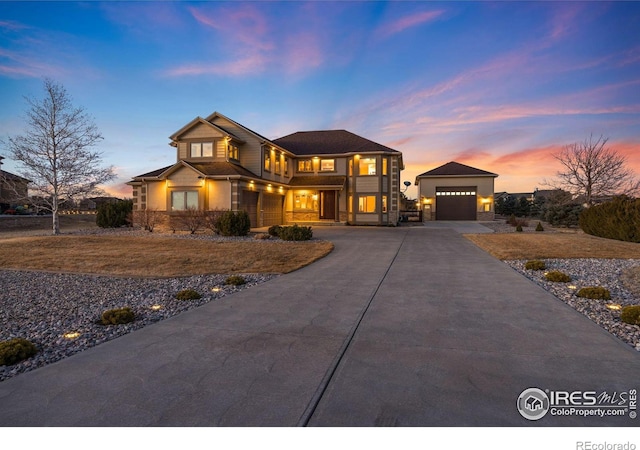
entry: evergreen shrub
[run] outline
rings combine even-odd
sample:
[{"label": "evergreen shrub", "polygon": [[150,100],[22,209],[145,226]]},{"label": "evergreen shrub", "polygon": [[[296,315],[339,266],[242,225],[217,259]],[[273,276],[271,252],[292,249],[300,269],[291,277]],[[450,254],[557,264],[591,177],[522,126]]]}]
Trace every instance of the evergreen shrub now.
[{"label": "evergreen shrub", "polygon": [[591,299],[598,299],[609,300],[611,299],[610,292],[606,289],[602,287],[599,286],[595,287],[588,287],[582,288],[575,294],[579,297]]},{"label": "evergreen shrub", "polygon": [[185,289],[180,291],[175,295],[176,299],[181,300],[196,300],[201,298],[202,296],[196,291],[192,289]]},{"label": "evergreen shrub", "polygon": [[546,269],[546,265],[544,261],[538,260],[530,260],[525,263],[525,269],[530,270],[542,270]]},{"label": "evergreen shrub", "polygon": [[103,325],[113,325],[124,324],[132,322],[135,320],[135,315],[133,311],[130,307],[124,307],[122,308],[118,308],[105,311],[102,314],[100,323]]},{"label": "evergreen shrub", "polygon": [[31,342],[23,338],[16,338],[0,342],[0,365],[12,365],[17,363],[34,355],[38,352],[37,347]]},{"label": "evergreen shrub", "polygon": [[640,325],[640,305],[634,305],[630,306],[627,306],[622,309],[620,317],[623,322],[633,325]]},{"label": "evergreen shrub", "polygon": [[545,274],[545,278],[547,281],[556,282],[560,282],[564,283],[569,282],[571,281],[571,277],[568,275],[560,271],[549,271],[549,272]]},{"label": "evergreen shrub", "polygon": [[229,285],[233,285],[237,286],[242,285],[246,283],[246,281],[242,276],[236,275],[231,275],[233,276],[229,276],[225,281],[225,284]]},{"label": "evergreen shrub", "polygon": [[615,198],[611,201],[590,207],[584,210],[580,215],[579,220],[579,224],[581,228],[585,233],[605,238],[631,242],[640,243],[640,199],[634,199],[624,196],[620,196]]},{"label": "evergreen shrub", "polygon": [[268,234],[273,237],[279,237],[280,235],[280,233],[283,227],[279,225],[271,225],[268,230]]},{"label": "evergreen shrub", "polygon": [[131,217],[133,209],[133,204],[132,200],[120,200],[113,203],[104,203],[98,207],[96,217],[96,225],[102,228],[116,228],[124,226],[131,226]]},{"label": "evergreen shrub", "polygon": [[250,217],[246,211],[224,211],[218,218],[216,222],[216,228],[219,234],[226,236],[247,236],[251,228]]},{"label": "evergreen shrub", "polygon": [[282,227],[280,231],[279,236],[282,240],[291,241],[298,241],[309,240],[313,238],[312,227],[300,226],[294,224],[293,226]]}]

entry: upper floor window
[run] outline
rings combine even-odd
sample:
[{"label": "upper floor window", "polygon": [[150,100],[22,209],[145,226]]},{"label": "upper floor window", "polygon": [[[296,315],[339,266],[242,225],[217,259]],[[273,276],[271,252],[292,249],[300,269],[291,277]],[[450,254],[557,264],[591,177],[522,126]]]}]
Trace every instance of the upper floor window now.
[{"label": "upper floor window", "polygon": [[361,158],[359,162],[359,175],[376,175],[376,157],[372,158]]},{"label": "upper floor window", "polygon": [[322,159],[320,162],[320,171],[335,171],[335,160],[333,159]]},{"label": "upper floor window", "polygon": [[201,142],[197,143],[191,143],[190,151],[190,155],[192,158],[205,157],[213,157],[213,142]]},{"label": "upper floor window", "polygon": [[228,148],[228,158],[230,159],[239,160],[239,150],[237,146],[229,143]]},{"label": "upper floor window", "polygon": [[298,166],[297,164],[298,170],[297,168],[298,172],[313,172],[313,164],[311,159],[306,159],[302,160],[298,160]]},{"label": "upper floor window", "polygon": [[271,171],[271,155],[269,151],[265,151],[264,160],[264,170],[269,171]]},{"label": "upper floor window", "polygon": [[281,173],[281,158],[280,156],[276,156],[274,167],[276,175]]},{"label": "upper floor window", "polygon": [[388,158],[384,157],[382,159],[382,175],[385,175],[385,177],[388,173]]},{"label": "upper floor window", "polygon": [[284,160],[284,175],[288,175],[289,171],[289,158],[285,157]]}]

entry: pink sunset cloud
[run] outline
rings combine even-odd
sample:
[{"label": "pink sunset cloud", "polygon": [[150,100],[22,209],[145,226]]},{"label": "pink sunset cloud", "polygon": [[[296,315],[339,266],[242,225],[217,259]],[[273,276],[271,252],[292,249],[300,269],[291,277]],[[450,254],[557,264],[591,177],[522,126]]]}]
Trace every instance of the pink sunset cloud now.
[{"label": "pink sunset cloud", "polygon": [[294,29],[286,33],[278,33],[278,24],[268,19],[256,6],[249,4],[234,5],[227,7],[188,7],[189,11],[196,23],[215,33],[215,40],[226,43],[228,47],[234,49],[233,53],[216,55],[215,62],[207,63],[185,63],[164,71],[170,77],[206,75],[233,76],[263,73],[271,68],[292,75],[298,75],[321,66],[325,61],[322,40],[322,33],[313,21],[305,21],[306,27],[298,31]]},{"label": "pink sunset cloud", "polygon": [[259,54],[254,54],[238,60],[222,62],[215,62],[207,64],[186,64],[166,71],[166,74],[173,77],[188,76],[213,75],[222,76],[240,76],[263,71],[267,67],[267,62],[266,58]]}]

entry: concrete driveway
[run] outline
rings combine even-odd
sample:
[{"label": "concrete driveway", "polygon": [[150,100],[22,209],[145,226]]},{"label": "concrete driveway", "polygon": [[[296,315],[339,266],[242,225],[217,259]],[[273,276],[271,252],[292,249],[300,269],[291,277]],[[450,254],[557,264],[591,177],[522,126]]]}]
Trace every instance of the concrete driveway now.
[{"label": "concrete driveway", "polygon": [[502,263],[482,251],[452,229],[408,228],[327,227],[314,229],[315,236],[335,242],[335,252],[315,264],[109,342],[53,364],[0,383],[0,424],[7,426],[542,426],[637,426],[638,421],[625,417],[546,416],[534,422],[523,418],[515,406],[519,395],[525,389],[620,392],[639,388],[640,354]]}]

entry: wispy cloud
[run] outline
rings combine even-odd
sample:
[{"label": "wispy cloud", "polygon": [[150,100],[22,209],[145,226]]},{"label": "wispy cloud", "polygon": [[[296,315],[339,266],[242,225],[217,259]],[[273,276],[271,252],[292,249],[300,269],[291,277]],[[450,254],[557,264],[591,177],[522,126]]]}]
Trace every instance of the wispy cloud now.
[{"label": "wispy cloud", "polygon": [[194,63],[179,63],[176,67],[165,70],[165,74],[172,77],[185,76],[210,75],[224,76],[257,75],[273,70],[292,75],[304,73],[321,66],[326,60],[323,48],[322,28],[313,19],[313,14],[304,21],[305,27],[289,27],[286,33],[280,33],[279,17],[270,17],[256,4],[238,4],[190,7],[187,9],[206,37],[216,50],[215,55],[208,58],[206,52],[204,59],[211,61]]},{"label": "wispy cloud", "polygon": [[387,38],[411,28],[436,20],[444,14],[445,10],[436,10],[432,11],[424,11],[410,14],[383,24],[377,29],[377,35],[383,38]]},{"label": "wispy cloud", "polygon": [[168,70],[166,74],[173,77],[188,76],[213,75],[220,76],[240,76],[263,71],[267,65],[267,59],[259,54],[254,54],[241,59],[230,61],[215,62],[204,64],[187,64]]},{"label": "wispy cloud", "polygon": [[46,63],[41,56],[32,54],[28,51],[22,52],[9,51],[0,47],[0,75],[11,77],[19,77],[38,78],[47,75],[53,77],[60,77],[68,73],[63,64],[57,65]]}]

